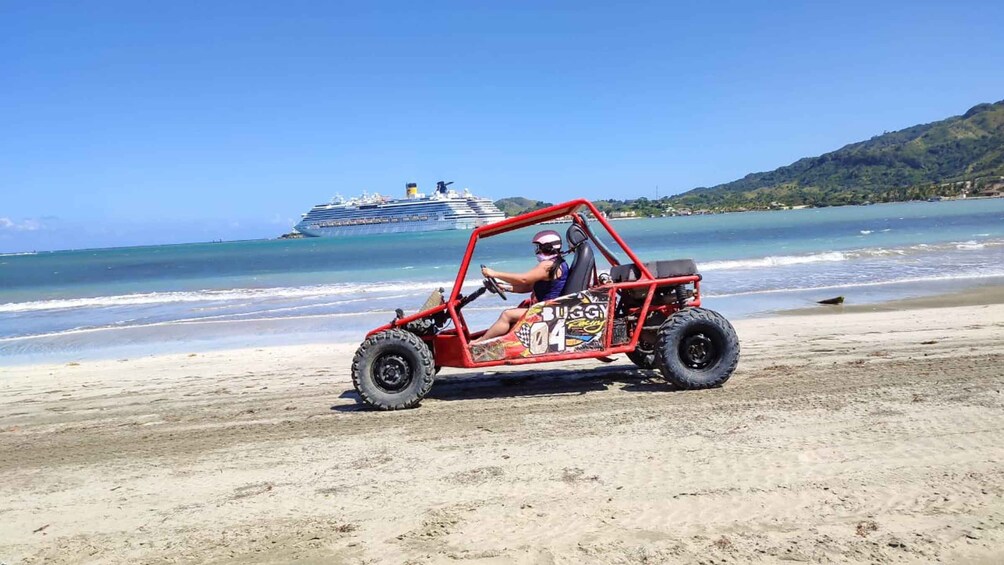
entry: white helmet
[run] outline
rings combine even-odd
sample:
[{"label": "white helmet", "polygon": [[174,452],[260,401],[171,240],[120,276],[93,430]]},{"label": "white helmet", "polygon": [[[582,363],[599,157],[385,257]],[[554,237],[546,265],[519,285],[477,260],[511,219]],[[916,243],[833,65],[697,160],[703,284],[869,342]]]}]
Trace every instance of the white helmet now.
[{"label": "white helmet", "polygon": [[542,261],[552,259],[560,252],[562,243],[560,235],[555,230],[544,230],[537,233],[532,239],[538,259]]}]

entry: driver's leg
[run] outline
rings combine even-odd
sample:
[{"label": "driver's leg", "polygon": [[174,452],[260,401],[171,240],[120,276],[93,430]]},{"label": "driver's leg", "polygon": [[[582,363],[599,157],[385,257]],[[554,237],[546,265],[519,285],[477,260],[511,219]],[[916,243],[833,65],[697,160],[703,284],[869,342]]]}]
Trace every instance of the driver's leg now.
[{"label": "driver's leg", "polygon": [[475,343],[503,335],[509,331],[512,327],[526,312],[528,308],[512,308],[504,311],[493,325],[479,338],[473,341]]}]

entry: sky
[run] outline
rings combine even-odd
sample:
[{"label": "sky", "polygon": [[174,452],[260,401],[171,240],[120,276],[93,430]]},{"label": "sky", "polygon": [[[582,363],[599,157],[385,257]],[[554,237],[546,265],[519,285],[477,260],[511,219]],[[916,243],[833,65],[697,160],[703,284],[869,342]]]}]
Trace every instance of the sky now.
[{"label": "sky", "polygon": [[0,1],[0,252],[269,237],[284,233],[313,204],[366,191],[398,196],[410,181],[429,191],[442,179],[491,198],[525,196],[555,202],[578,197],[598,199],[662,196],[726,182],[890,131],[963,113],[974,104],[1004,99],[1004,2],[979,2],[528,2],[114,1]]}]

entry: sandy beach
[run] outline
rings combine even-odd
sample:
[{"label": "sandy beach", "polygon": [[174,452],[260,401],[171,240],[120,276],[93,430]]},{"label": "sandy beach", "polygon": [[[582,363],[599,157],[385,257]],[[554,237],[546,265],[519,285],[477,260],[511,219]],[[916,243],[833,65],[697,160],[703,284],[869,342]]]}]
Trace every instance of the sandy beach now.
[{"label": "sandy beach", "polygon": [[419,409],[388,414],[364,410],[357,404],[347,371],[355,344],[277,347],[0,369],[0,563],[410,563],[917,562],[1000,563],[1004,553],[1004,292],[994,287],[956,296],[862,308],[836,307],[735,323],[744,350],[738,371],[723,389],[679,392],[620,357],[615,363],[577,362],[561,367],[470,373],[447,370]]}]

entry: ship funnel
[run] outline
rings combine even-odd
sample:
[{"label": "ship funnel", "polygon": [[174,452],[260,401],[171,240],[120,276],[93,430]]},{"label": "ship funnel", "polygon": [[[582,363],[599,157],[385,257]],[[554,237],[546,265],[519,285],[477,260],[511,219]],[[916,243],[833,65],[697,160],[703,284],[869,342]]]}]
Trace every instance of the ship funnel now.
[{"label": "ship funnel", "polygon": [[453,181],[447,182],[443,181],[439,181],[437,184],[437,192],[445,195],[448,191],[447,187],[453,183]]},{"label": "ship funnel", "polygon": [[406,198],[416,198],[418,193],[417,183],[406,183]]}]

